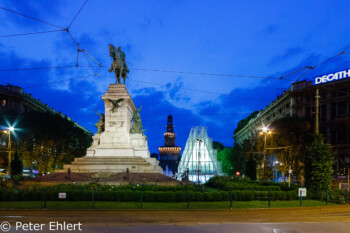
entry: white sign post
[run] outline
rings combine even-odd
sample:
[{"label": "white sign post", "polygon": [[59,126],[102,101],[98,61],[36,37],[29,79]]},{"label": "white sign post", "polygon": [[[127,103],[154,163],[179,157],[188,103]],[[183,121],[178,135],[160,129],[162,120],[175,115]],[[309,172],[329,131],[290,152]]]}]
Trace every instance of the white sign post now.
[{"label": "white sign post", "polygon": [[58,198],[61,199],[66,199],[66,193],[59,193]]},{"label": "white sign post", "polygon": [[298,193],[299,198],[302,194],[302,197],[306,197],[307,195],[307,188],[299,188]]}]

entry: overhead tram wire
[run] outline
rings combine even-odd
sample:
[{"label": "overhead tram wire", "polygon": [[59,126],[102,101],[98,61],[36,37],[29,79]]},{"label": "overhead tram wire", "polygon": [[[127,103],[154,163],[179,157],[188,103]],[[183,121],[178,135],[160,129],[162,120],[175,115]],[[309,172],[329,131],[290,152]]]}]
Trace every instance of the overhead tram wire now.
[{"label": "overhead tram wire", "polygon": [[12,13],[17,14],[30,19],[38,21],[42,23],[47,24],[54,27],[59,28],[63,30],[65,30],[65,28],[59,26],[48,22],[43,20],[38,19],[24,14],[11,10],[0,6],[0,9],[2,9],[6,11],[8,11]]},{"label": "overhead tram wire", "polygon": [[[13,71],[22,71],[37,70],[54,69],[72,68],[86,68],[91,66],[57,66],[55,67],[43,67],[27,68],[18,68],[4,69],[0,69],[0,72]],[[96,66],[94,67],[98,67],[100,66]]]},{"label": "overhead tram wire", "polygon": [[88,1],[89,0],[86,0],[77,13],[67,28],[67,31],[76,19],[77,17],[80,13]]},{"label": "overhead tram wire", "polygon": [[[231,77],[249,78],[262,79],[271,79],[275,80],[282,79],[279,77],[267,77],[257,76],[239,75],[229,74],[211,73],[195,72],[183,71],[165,70],[154,69],[138,68],[130,68],[131,70],[142,71],[160,72],[171,73],[185,74],[196,75],[216,76]],[[294,80],[284,79],[284,78],[281,80],[292,81]]]},{"label": "overhead tram wire", "polygon": [[22,36],[31,35],[38,34],[42,34],[56,32],[66,31],[63,29],[59,30],[55,30],[47,31],[36,32],[26,33],[15,34],[5,35],[0,35],[0,37],[7,37]]},{"label": "overhead tram wire", "polygon": [[29,86],[25,86],[24,88],[31,88],[36,87],[49,85],[51,84],[63,82],[75,80],[94,76],[96,75],[84,75],[86,76],[75,77],[77,78],[72,78],[68,79],[60,80],[49,82],[38,84],[33,85]]},{"label": "overhead tram wire", "polygon": [[[265,101],[268,99],[258,98],[254,98],[243,96],[235,96],[230,94],[214,92],[203,90],[195,89],[180,87],[180,89],[192,91],[205,93],[218,95],[234,97],[235,98],[242,98],[254,100],[261,100]],[[142,81],[134,79],[128,78],[130,81],[135,82],[148,84],[160,86],[165,86],[167,85],[157,83]],[[115,77],[102,75],[97,74],[97,76],[104,77],[113,78]]]},{"label": "overhead tram wire", "polygon": [[[266,77],[238,75],[232,74],[209,73],[201,73],[182,71],[177,71],[161,70],[149,69],[129,68],[131,70],[138,70],[156,72],[168,72],[182,74],[199,75],[218,76],[236,77],[247,78],[267,79],[281,80],[290,81],[294,81],[292,80],[287,79],[283,79],[276,77]],[[0,72],[5,71],[14,71],[27,70],[46,69],[66,68],[75,68],[84,67],[103,68],[109,67],[105,66],[91,66],[93,65],[86,66],[82,66],[78,65],[80,66],[71,66],[51,67],[47,67],[27,68],[18,68],[4,69],[0,69]]]},{"label": "overhead tram wire", "polygon": [[[77,47],[78,48],[78,52],[81,51],[85,52],[89,57],[90,57],[97,63],[101,66],[95,59],[85,51],[85,49],[81,49],[80,45],[79,44],[72,35],[69,30],[70,27],[74,22],[84,7],[88,1],[89,0],[86,0],[72,20],[67,28],[62,27],[48,22],[43,20],[32,17],[15,11],[2,7],[0,7],[0,9],[11,12],[12,13],[20,15],[24,17],[44,23],[54,27],[60,28],[62,30],[56,30],[59,31],[66,31],[73,41]],[[0,36],[1,37],[20,36],[27,35],[45,33],[54,32],[56,31],[46,31],[44,32],[24,33],[20,34],[6,35]],[[94,74],[95,73],[96,75],[96,72],[91,68]],[[90,65],[91,66],[90,62],[88,60],[88,62]],[[38,68],[34,68],[33,70],[37,69]],[[14,70],[18,70],[20,69],[16,69]],[[87,58],[86,58],[87,60],[89,59]],[[27,70],[32,70],[30,69],[29,69]]]},{"label": "overhead tram wire", "polygon": [[[272,79],[277,79],[289,81],[297,81],[306,74],[309,70],[314,68],[321,64],[326,62],[338,56],[343,54],[347,54],[346,50],[350,47],[350,43],[342,52],[333,57],[329,58],[324,61],[313,67],[308,66],[302,69],[292,72],[289,74],[282,76],[278,78],[268,77],[250,76],[238,75],[222,74],[206,73],[192,72],[180,71],[162,70],[138,68],[132,68],[130,69],[137,70],[147,71],[160,72],[176,73],[185,74],[204,75],[219,76],[227,76],[234,77],[251,78]],[[32,19],[52,26],[57,27],[67,32],[77,47],[78,48],[78,52],[79,54],[79,50],[84,51],[86,51],[81,49],[79,44],[74,38],[69,31],[69,27],[73,24],[77,17],[80,13],[83,8],[86,4],[88,0],[86,0],[67,28],[64,28],[47,22],[30,16],[25,15],[21,13],[17,12],[1,7],[0,8],[1,9]],[[296,73],[304,69],[309,68],[296,80],[291,80],[285,79],[285,77]],[[99,63],[94,59],[88,54],[97,64],[99,64],[99,67],[102,67],[100,63]],[[11,69],[12,71],[17,70],[22,70],[20,69]],[[32,69],[27,68],[26,70],[32,70]],[[8,70],[0,70],[1,71],[10,71]],[[33,71],[35,69],[40,69],[38,68],[33,68]],[[91,68],[95,74],[97,73]],[[91,65],[87,67],[93,67]],[[78,65],[75,67],[79,67]]]}]

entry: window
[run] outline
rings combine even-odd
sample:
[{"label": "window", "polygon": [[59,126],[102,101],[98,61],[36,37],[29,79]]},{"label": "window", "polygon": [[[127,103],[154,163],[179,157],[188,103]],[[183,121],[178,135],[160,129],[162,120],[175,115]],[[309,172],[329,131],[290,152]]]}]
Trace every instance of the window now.
[{"label": "window", "polygon": [[321,105],[321,109],[320,107],[321,113],[321,118],[322,120],[326,120],[327,116],[327,105]]},{"label": "window", "polygon": [[311,119],[312,114],[312,110],[311,107],[307,107],[306,110],[306,117],[307,119]]},{"label": "window", "polygon": [[345,101],[340,102],[338,104],[338,108],[337,117],[342,117],[346,116],[347,110],[347,102]]},{"label": "window", "polygon": [[6,99],[3,99],[1,103],[1,106],[4,107],[6,106]]},{"label": "window", "polygon": [[311,99],[311,95],[308,95],[306,98],[306,102],[309,103],[310,103],[312,98]]},{"label": "window", "polygon": [[346,96],[347,94],[347,88],[341,88],[343,89],[339,89],[337,93],[338,98],[339,97],[342,96]]},{"label": "window", "polygon": [[343,144],[346,143],[347,130],[346,127],[338,127],[337,132],[337,142],[335,143],[339,144]]},{"label": "window", "polygon": [[332,120],[336,118],[336,104],[334,103],[332,103],[331,108],[331,118]]}]

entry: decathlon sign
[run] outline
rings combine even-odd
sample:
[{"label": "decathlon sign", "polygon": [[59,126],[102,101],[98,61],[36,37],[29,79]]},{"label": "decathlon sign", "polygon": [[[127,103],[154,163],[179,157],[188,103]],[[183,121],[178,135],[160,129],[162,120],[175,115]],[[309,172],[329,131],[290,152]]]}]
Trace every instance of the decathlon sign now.
[{"label": "decathlon sign", "polygon": [[318,77],[315,78],[314,82],[315,86],[316,84],[320,84],[329,82],[346,78],[349,78],[350,76],[350,69],[346,69],[348,70],[341,71],[334,73],[329,74]]}]

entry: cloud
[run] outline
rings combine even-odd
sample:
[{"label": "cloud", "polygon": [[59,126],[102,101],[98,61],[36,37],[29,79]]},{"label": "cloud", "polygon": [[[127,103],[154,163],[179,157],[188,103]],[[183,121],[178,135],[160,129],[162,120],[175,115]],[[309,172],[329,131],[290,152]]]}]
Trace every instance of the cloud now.
[{"label": "cloud", "polygon": [[268,65],[273,65],[277,63],[282,63],[296,57],[306,51],[301,47],[297,46],[298,47],[292,47],[287,49],[282,53],[274,57],[269,61]]},{"label": "cloud", "polygon": [[263,32],[266,34],[273,35],[271,34],[276,34],[278,31],[278,26],[275,24],[269,24],[268,26],[263,29]]}]

